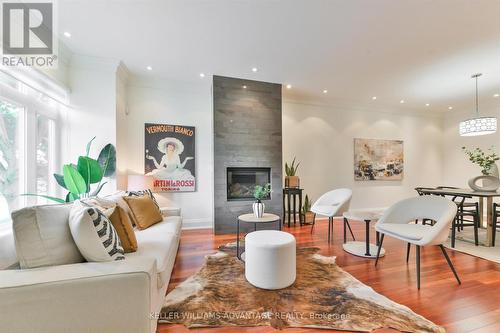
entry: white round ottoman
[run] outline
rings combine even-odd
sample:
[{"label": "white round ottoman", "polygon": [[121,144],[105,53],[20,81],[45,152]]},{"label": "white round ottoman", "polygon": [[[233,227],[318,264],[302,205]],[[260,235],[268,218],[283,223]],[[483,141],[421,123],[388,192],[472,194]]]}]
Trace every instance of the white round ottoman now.
[{"label": "white round ottoman", "polygon": [[245,238],[245,276],[248,282],[259,288],[266,289],[280,289],[285,288],[294,283],[296,276],[296,241],[294,236],[286,232],[271,230],[264,230],[248,233]]}]

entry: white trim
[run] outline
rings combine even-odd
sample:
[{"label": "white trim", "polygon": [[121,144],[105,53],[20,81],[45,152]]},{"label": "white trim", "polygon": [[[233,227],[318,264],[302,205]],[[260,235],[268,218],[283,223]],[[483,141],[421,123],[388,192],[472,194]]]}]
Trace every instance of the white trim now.
[{"label": "white trim", "polygon": [[197,219],[183,219],[183,223],[182,230],[199,229],[203,229],[208,228],[212,229],[212,219],[208,218],[201,218]]},{"label": "white trim", "polygon": [[50,77],[38,70],[30,67],[17,67],[13,68],[4,66],[0,66],[0,71],[20,82],[37,91],[60,103],[66,104],[68,100],[68,96],[70,92],[69,88],[68,88]]}]

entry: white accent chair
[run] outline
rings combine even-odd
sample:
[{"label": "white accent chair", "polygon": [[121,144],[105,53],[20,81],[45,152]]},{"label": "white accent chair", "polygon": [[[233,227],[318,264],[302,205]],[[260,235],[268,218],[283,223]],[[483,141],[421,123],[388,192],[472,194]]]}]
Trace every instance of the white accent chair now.
[{"label": "white accent chair", "polygon": [[[314,215],[313,223],[311,229],[312,234],[315,224],[316,214],[329,217],[328,226],[328,243],[333,237],[333,217],[342,217],[344,212],[348,211],[350,205],[350,201],[352,197],[352,189],[341,188],[343,189],[337,189],[327,192],[320,197],[313,205],[311,209]],[[353,238],[355,239],[350,226],[348,222],[347,225]]]},{"label": "white accent chair", "polygon": [[248,282],[259,288],[272,290],[285,288],[293,284],[296,278],[296,242],[295,238],[292,234],[285,232],[273,230],[264,230],[248,233],[245,238],[245,276]]},{"label": "white accent chair", "polygon": [[[410,244],[416,245],[417,288],[420,289],[420,246],[435,245],[439,246],[446,260],[459,284],[462,284],[442,244],[447,240],[450,231],[450,227],[457,213],[457,205],[450,200],[439,196],[420,196],[420,197],[405,199],[395,204],[388,209],[379,220],[375,226],[375,230],[381,234],[375,265],[377,265],[385,234],[386,235],[402,240]],[[432,225],[414,224],[415,219],[421,220],[426,219],[437,221]]]}]

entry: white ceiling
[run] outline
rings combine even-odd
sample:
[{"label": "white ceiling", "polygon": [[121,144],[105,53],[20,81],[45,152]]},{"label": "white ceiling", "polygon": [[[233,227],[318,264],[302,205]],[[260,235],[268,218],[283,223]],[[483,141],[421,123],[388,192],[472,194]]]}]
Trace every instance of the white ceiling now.
[{"label": "white ceiling", "polygon": [[[121,59],[132,73],[186,81],[210,80],[212,74],[246,78],[294,85],[286,93],[288,98],[309,98],[332,101],[355,101],[362,104],[397,105],[405,108],[424,109],[447,112],[450,105],[456,110],[473,108],[474,82],[469,76],[476,72],[484,73],[479,82],[482,103],[496,103],[500,113],[500,98],[492,98],[493,94],[500,93],[500,1],[496,0],[292,0],[169,0],[117,1],[59,0],[59,28],[61,37],[74,53]],[[72,33],[72,38],[63,37],[64,30]],[[260,69],[255,74],[251,70],[252,66]],[[206,74],[204,80],[198,76],[201,72]],[[153,67],[152,71],[145,70],[148,65]],[[402,99],[406,100],[404,106],[398,102]],[[322,93],[323,89],[329,89],[327,94]]]}]

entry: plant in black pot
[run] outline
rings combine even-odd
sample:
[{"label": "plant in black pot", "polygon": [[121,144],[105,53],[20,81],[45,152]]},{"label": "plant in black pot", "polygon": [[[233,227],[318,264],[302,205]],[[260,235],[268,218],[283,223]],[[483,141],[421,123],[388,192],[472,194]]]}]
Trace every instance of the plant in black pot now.
[{"label": "plant in black pot", "polygon": [[272,192],[270,183],[267,184],[263,186],[259,185],[255,186],[254,193],[254,198],[258,201],[253,203],[253,212],[256,218],[260,218],[263,216],[265,207],[264,203],[262,203],[262,200],[269,198],[270,193]]}]

